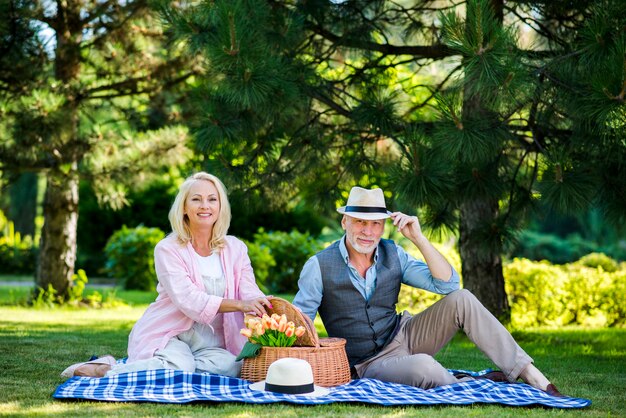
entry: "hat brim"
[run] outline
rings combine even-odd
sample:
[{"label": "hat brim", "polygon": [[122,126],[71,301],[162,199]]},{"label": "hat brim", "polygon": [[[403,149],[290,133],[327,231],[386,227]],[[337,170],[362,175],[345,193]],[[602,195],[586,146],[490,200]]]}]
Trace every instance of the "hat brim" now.
[{"label": "hat brim", "polygon": [[337,212],[343,215],[349,216],[354,218],[366,220],[380,220],[390,218],[392,212],[388,211],[386,213],[378,212],[345,212],[346,205],[341,207],[337,208]]},{"label": "hat brim", "polygon": [[[314,384],[314,391],[306,393],[291,395],[290,396],[318,397],[324,396],[330,393],[330,389],[325,387],[321,387]],[[258,382],[250,384],[249,389],[256,391],[260,391],[268,393],[280,393],[278,392],[271,392],[265,390],[265,380],[263,380]]]}]

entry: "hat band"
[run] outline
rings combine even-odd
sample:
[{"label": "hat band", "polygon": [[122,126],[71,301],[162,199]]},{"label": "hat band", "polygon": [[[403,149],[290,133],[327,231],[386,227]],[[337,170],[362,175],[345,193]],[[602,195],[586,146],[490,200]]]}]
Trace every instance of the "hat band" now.
[{"label": "hat band", "polygon": [[345,208],[345,212],[352,212],[373,213],[382,213],[387,214],[388,210],[384,207],[379,207],[359,206],[346,206]]},{"label": "hat band", "polygon": [[269,383],[265,382],[265,390],[278,393],[289,394],[300,394],[315,392],[314,383],[293,386],[279,385]]}]

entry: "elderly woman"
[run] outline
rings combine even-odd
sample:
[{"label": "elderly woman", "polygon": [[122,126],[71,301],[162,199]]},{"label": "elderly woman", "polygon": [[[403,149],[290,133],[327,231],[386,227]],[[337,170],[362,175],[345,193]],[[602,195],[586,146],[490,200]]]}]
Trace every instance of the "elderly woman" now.
[{"label": "elderly woman", "polygon": [[234,360],[247,339],[238,332],[243,326],[244,313],[262,315],[271,304],[257,286],[245,244],[233,236],[226,235],[231,221],[230,207],[224,186],[218,178],[205,172],[199,172],[188,178],[181,186],[169,213],[172,232],[155,247],[155,265],[158,281],[158,296],[134,326],[129,336],[128,361],[124,364],[116,364],[112,357],[108,356],[71,366],[63,372],[63,376],[104,376],[135,371],[167,368],[195,372],[206,372],[236,377],[240,375],[241,363]]}]

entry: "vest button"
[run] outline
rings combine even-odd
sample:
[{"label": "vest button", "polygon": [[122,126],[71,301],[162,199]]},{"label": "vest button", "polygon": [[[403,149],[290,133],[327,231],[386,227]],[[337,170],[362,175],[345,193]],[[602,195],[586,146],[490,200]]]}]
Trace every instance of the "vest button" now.
[{"label": "vest button", "polygon": [[370,309],[370,305],[368,303],[366,306],[366,309]]},{"label": "vest button", "polygon": [[374,326],[374,322],[370,322],[370,326],[374,327],[372,326]]}]

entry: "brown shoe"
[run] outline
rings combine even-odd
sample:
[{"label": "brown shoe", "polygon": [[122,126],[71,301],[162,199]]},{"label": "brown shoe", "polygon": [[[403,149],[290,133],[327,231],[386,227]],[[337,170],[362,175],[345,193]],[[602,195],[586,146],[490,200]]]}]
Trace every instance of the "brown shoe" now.
[{"label": "brown shoe", "polygon": [[551,383],[550,383],[545,390],[546,393],[551,396],[558,397],[565,397],[565,395],[561,394],[557,388]]}]

